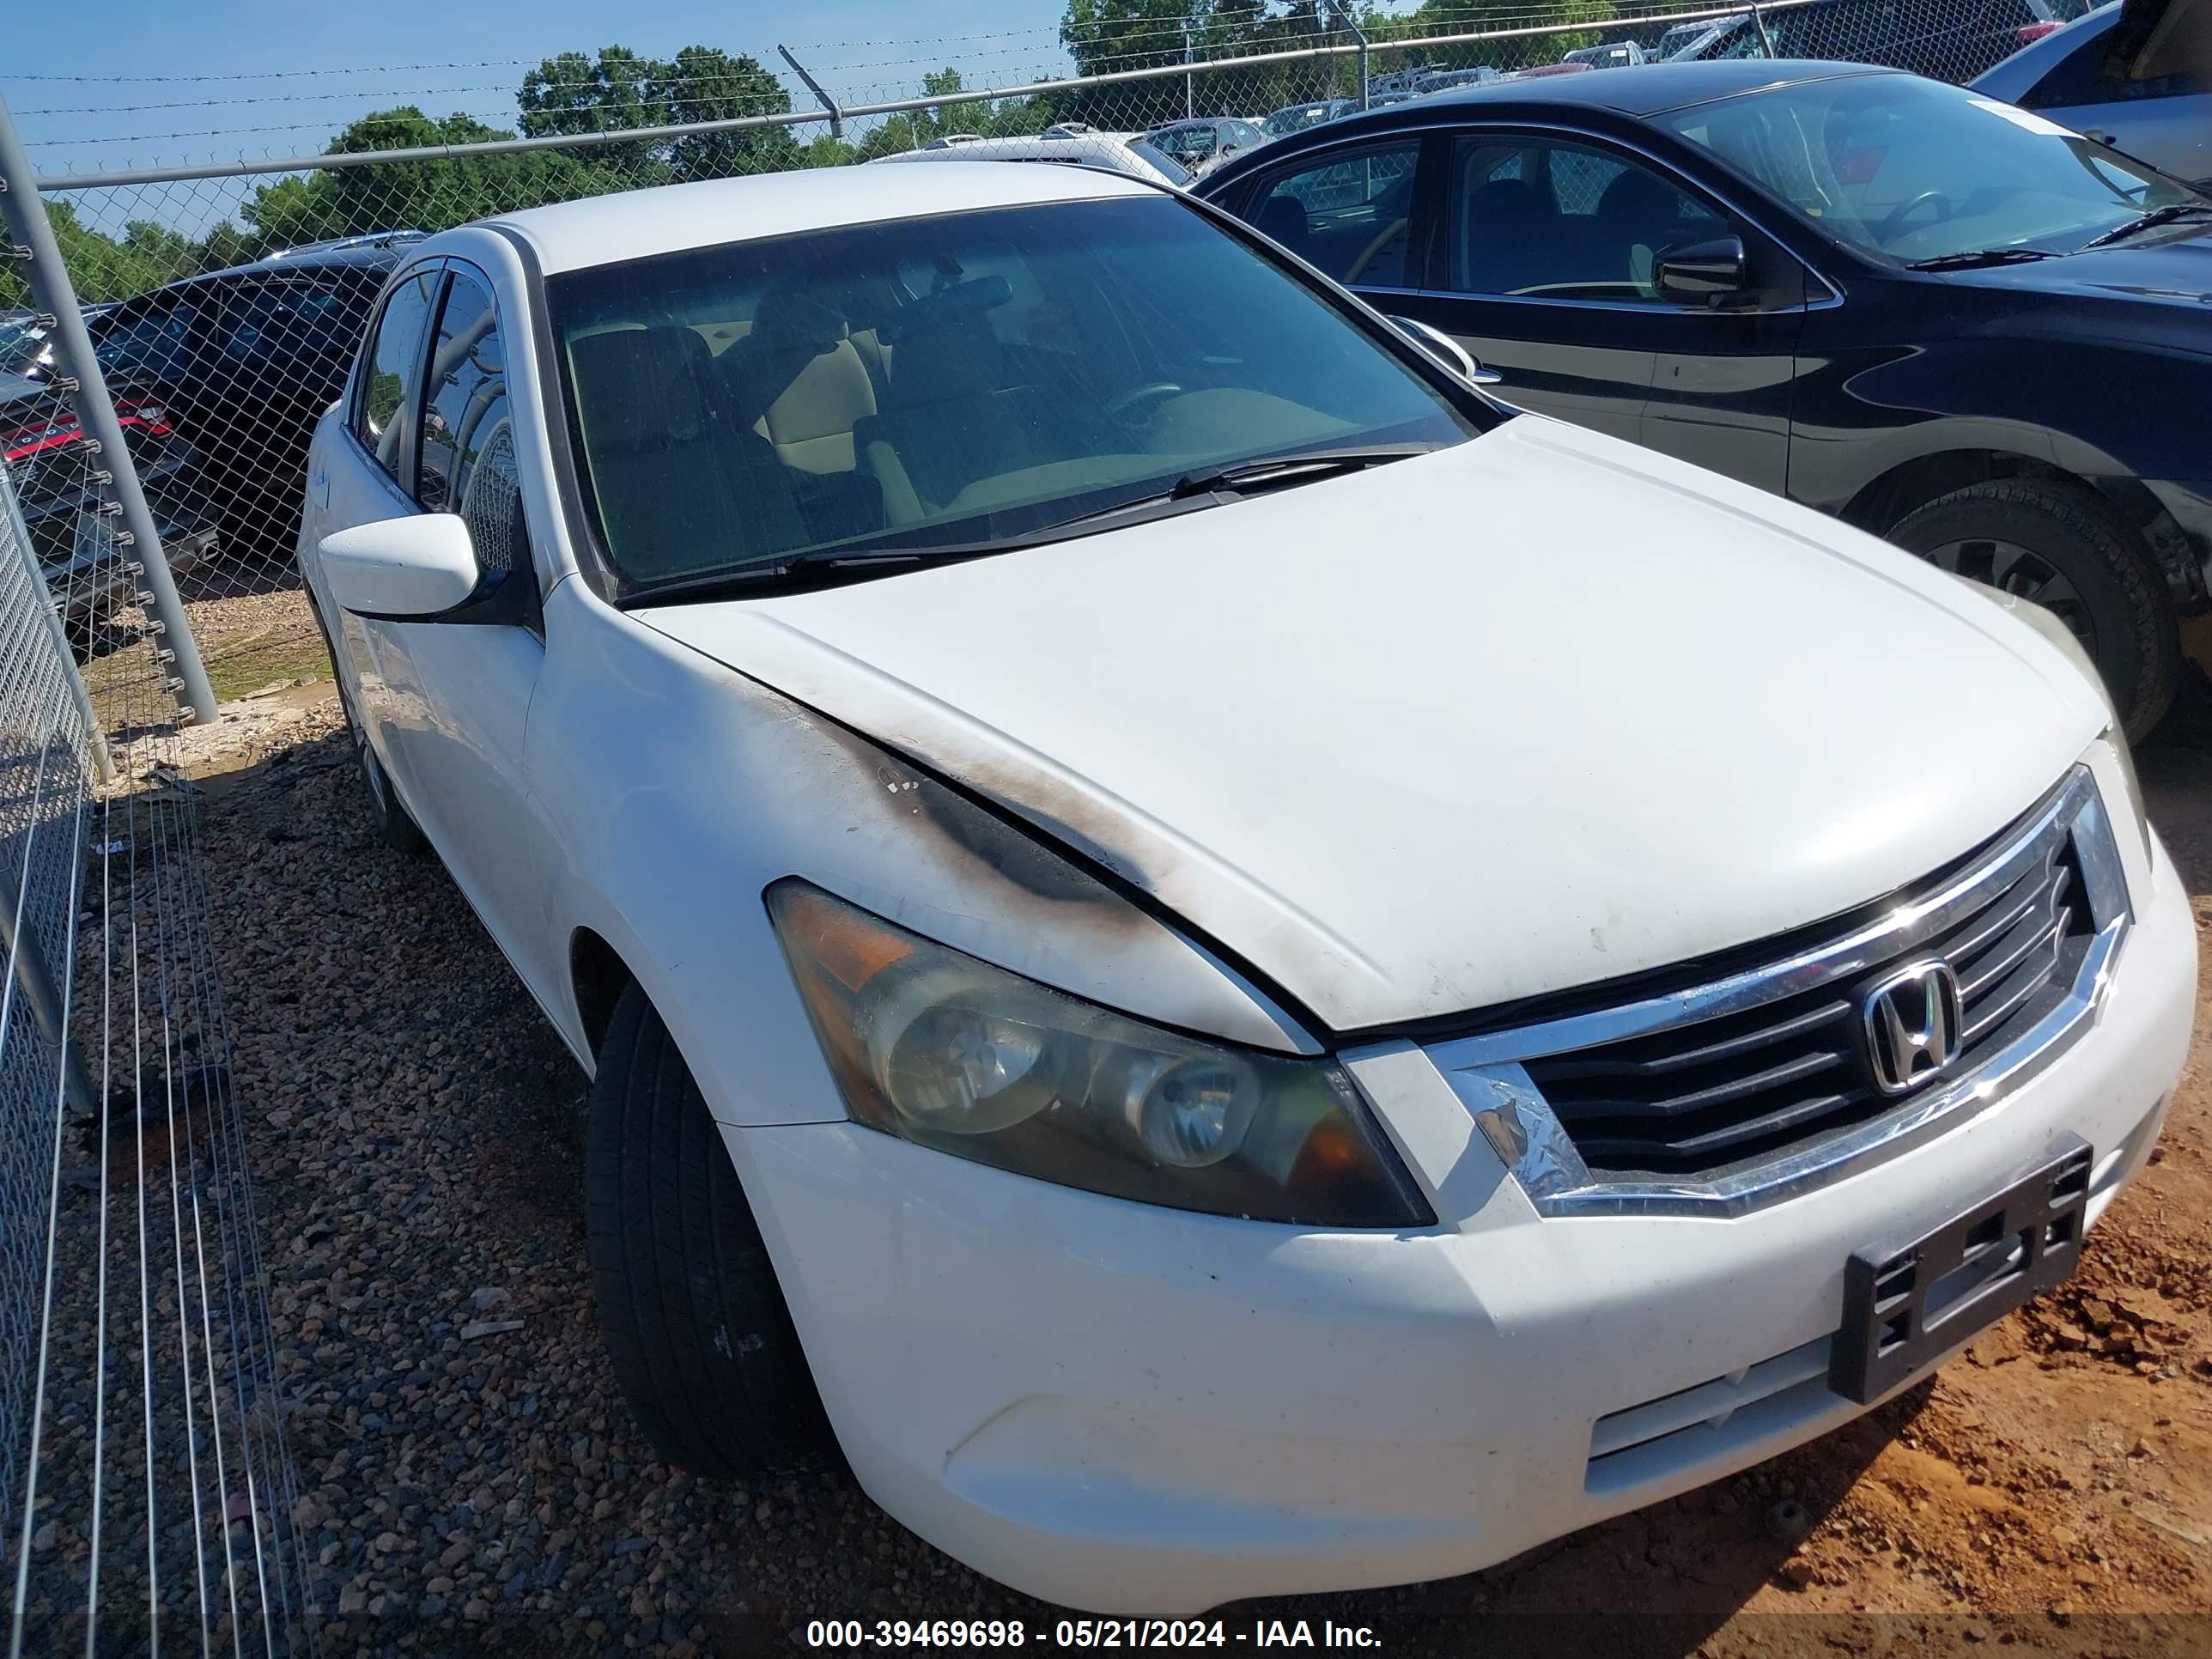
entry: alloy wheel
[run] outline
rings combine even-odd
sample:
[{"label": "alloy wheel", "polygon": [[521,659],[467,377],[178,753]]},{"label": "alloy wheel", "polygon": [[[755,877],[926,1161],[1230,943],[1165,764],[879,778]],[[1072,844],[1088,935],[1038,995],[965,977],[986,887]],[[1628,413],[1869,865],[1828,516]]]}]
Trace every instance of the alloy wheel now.
[{"label": "alloy wheel", "polygon": [[1970,537],[1942,544],[1922,556],[1936,565],[1960,577],[2044,606],[2058,617],[2093,658],[2097,659],[2097,631],[2088,607],[2073,582],[2045,558],[2017,543],[1996,538]]}]

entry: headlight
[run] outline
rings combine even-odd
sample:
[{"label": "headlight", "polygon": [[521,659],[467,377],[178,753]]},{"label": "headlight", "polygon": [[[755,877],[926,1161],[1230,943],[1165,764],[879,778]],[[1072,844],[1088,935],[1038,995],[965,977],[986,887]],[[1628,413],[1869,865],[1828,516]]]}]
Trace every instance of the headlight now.
[{"label": "headlight", "polygon": [[1058,1184],[1187,1210],[1321,1227],[1429,1226],[1434,1217],[1370,1119],[1347,1075],[1334,1062],[1276,1056],[1190,1038],[1118,1015],[928,941],[795,880],[770,890],[769,908],[830,1066],[855,1121],[911,1142]]}]

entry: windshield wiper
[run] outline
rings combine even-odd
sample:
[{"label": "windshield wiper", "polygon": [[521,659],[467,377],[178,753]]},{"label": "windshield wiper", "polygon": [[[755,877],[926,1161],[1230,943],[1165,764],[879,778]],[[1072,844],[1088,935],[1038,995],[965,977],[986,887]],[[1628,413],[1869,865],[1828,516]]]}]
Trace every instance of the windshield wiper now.
[{"label": "windshield wiper", "polygon": [[1166,497],[1178,500],[1282,483],[1304,483],[1334,474],[1428,453],[1439,447],[1432,443],[1358,447],[1320,448],[1256,459],[1184,476],[1170,487]]},{"label": "windshield wiper", "polygon": [[1179,499],[1163,490],[1131,501],[1080,514],[1018,534],[961,542],[900,547],[814,550],[785,560],[750,564],[656,585],[623,597],[618,603],[627,607],[710,599],[762,590],[788,592],[814,590],[861,580],[894,567],[948,563],[1034,547],[1086,533],[1196,510],[1206,504],[1202,499]]},{"label": "windshield wiper", "polygon": [[1443,445],[1427,443],[1317,449],[1261,458],[1182,477],[1166,489],[1005,536],[955,543],[857,549],[819,548],[785,560],[750,564],[662,584],[623,597],[623,605],[640,606],[717,598],[751,590],[794,591],[825,587],[862,580],[891,567],[947,563],[1034,547],[1201,509],[1212,497],[1261,487],[1294,483],[1430,453]]},{"label": "windshield wiper", "polygon": [[1905,269],[1918,271],[1936,271],[1979,268],[2030,262],[2057,257],[2052,252],[2021,246],[1966,250],[1907,263]]},{"label": "windshield wiper", "polygon": [[2145,231],[2180,219],[2191,214],[2212,210],[2212,202],[2183,201],[2167,204],[2142,214],[2134,219],[2094,237],[2082,245],[2082,252],[2110,245]]}]

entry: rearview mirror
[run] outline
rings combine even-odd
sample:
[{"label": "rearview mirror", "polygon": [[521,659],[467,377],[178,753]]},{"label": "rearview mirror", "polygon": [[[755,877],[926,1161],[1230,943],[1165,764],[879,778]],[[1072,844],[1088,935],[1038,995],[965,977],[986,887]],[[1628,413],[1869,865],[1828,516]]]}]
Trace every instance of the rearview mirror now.
[{"label": "rearview mirror", "polygon": [[365,617],[386,619],[427,619],[452,610],[467,601],[478,587],[482,575],[468,528],[459,514],[414,514],[363,524],[324,536],[318,545],[325,579],[333,598],[343,609]]},{"label": "rearview mirror", "polygon": [[1486,386],[1499,384],[1502,378],[1496,372],[1486,369],[1450,336],[1428,324],[1407,317],[1392,316],[1389,319],[1402,331],[1457,374],[1474,385]]},{"label": "rearview mirror", "polygon": [[1744,289],[1747,276],[1747,255],[1741,237],[1729,235],[1664,251],[1658,257],[1654,268],[1654,284],[1662,297],[1679,303],[1714,307]]}]

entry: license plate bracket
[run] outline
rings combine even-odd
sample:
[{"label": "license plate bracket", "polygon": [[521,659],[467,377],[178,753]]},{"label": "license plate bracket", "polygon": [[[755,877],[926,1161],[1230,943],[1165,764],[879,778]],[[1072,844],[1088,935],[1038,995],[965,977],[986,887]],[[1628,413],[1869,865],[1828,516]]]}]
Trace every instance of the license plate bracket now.
[{"label": "license plate bracket", "polygon": [[2089,1145],[2069,1134],[2055,1158],[1915,1240],[1855,1253],[1846,1265],[1844,1323],[1832,1349],[1829,1382],[1833,1391],[1863,1405],[1880,1398],[1966,1337],[2069,1277],[2079,1261],[2093,1158]]}]

